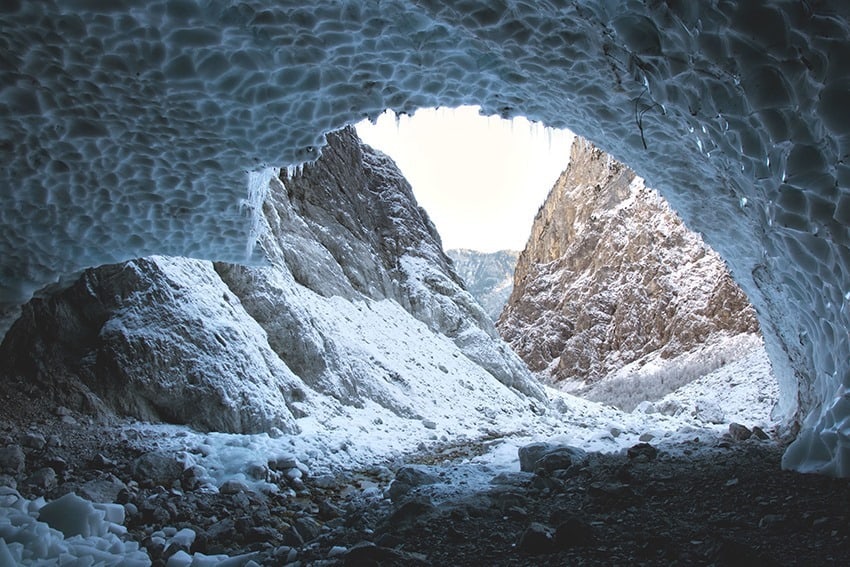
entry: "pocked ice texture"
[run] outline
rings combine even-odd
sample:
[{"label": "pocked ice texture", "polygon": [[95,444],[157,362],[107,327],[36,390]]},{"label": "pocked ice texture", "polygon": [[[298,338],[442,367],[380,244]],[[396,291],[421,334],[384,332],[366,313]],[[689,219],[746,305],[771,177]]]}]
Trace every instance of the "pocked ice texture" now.
[{"label": "pocked ice texture", "polygon": [[788,468],[850,475],[850,396],[850,320],[850,231],[850,113],[850,8],[844,0],[707,2],[610,0],[558,3],[503,0],[336,2],[308,6],[299,1],[250,0],[235,2],[49,0],[35,3],[17,0],[0,6],[0,220],[0,296],[6,309],[29,298],[35,290],[83,267],[156,253],[235,261],[248,260],[263,191],[248,191],[249,172],[314,160],[326,132],[382,111],[413,112],[419,107],[480,104],[486,114],[523,115],[553,127],[570,127],[629,165],[665,196],[689,224],[723,256],[758,311],[781,390],[784,417],[805,417],[802,433],[784,459]]}]

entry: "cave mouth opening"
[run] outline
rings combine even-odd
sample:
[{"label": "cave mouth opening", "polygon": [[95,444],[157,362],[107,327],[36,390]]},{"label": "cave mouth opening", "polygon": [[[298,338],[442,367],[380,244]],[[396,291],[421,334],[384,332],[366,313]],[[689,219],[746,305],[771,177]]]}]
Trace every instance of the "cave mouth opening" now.
[{"label": "cave mouth opening", "polygon": [[[498,324],[497,330],[529,365],[542,383],[624,411],[693,417],[696,422],[743,424],[770,431],[780,424],[770,417],[779,396],[752,306],[730,276],[718,255],[696,234],[687,229],[666,201],[638,178],[627,190],[614,185],[621,166],[601,168],[579,150],[577,169],[567,176],[575,136],[570,131],[545,128],[525,120],[482,115],[479,106],[454,109],[420,109],[410,117],[387,111],[376,120],[357,124],[359,138],[392,157],[439,231],[445,249],[472,294]],[[527,250],[523,278],[539,278],[537,294],[558,295],[557,286],[563,285],[562,301],[548,301],[550,311],[534,311],[535,322],[569,311],[573,319],[534,328],[502,312],[509,299],[518,303],[540,300],[537,296],[511,298],[514,266],[505,281],[503,252],[521,251],[544,239],[561,253]],[[542,213],[547,206],[573,223],[593,226],[547,234],[545,227],[553,221]],[[546,338],[521,336],[526,334],[565,335],[573,344],[556,353]],[[669,322],[645,328],[635,322],[662,312]],[[541,266],[553,263],[570,266],[570,275],[560,277]],[[618,303],[616,322],[599,321],[610,315],[602,313],[612,301]],[[596,288],[574,289],[575,279],[599,279]],[[647,240],[622,257],[608,250]],[[647,288],[652,292],[613,291],[613,297],[599,298],[617,287]],[[575,257],[589,254],[600,257],[591,267]],[[617,347],[606,348],[592,343],[606,340],[619,342]],[[623,341],[626,326],[633,328],[631,340]],[[576,330],[574,319],[592,319]],[[536,212],[541,227],[530,227]],[[612,216],[611,209],[624,209],[624,214]],[[595,187],[592,193],[579,188],[588,184]],[[579,205],[564,205],[567,200],[584,201]],[[559,190],[565,196],[552,199]],[[603,153],[591,146],[586,151]],[[583,332],[588,338],[572,337]]]}]

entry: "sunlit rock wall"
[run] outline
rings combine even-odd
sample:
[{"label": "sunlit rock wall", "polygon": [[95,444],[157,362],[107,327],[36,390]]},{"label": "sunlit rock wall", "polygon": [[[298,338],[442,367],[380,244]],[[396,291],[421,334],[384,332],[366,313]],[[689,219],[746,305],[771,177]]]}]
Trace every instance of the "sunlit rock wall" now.
[{"label": "sunlit rock wall", "polygon": [[592,140],[661,191],[683,218],[725,257],[757,309],[781,389],[785,416],[807,416],[799,439],[786,455],[787,467],[850,475],[850,396],[850,338],[847,331],[850,294],[850,166],[845,164],[850,148],[850,6],[844,0],[715,2],[611,0],[559,3],[504,0],[341,2],[306,5],[299,0],[253,0],[235,2],[47,0],[39,3],[16,0],[0,6],[0,131],[2,240],[0,247],[0,293],[7,312],[41,287],[83,267],[157,252],[236,261],[250,258],[263,183],[247,183],[251,171],[313,159],[327,131],[389,108],[405,113],[423,107],[480,103],[486,113],[527,116],[553,127],[567,127]]},{"label": "sunlit rock wall", "polygon": [[[579,136],[573,142],[568,168],[559,177],[534,219],[528,240],[515,268],[513,292],[496,326],[502,336],[539,377],[563,389],[581,388],[581,394],[606,403],[610,399],[595,397],[592,389],[584,389],[633,363],[641,365],[654,355],[666,361],[706,347],[707,342],[744,333],[759,333],[754,310],[729,276],[724,264],[696,233],[687,230],[662,198],[629,169]],[[705,374],[713,370],[706,364]]]}]

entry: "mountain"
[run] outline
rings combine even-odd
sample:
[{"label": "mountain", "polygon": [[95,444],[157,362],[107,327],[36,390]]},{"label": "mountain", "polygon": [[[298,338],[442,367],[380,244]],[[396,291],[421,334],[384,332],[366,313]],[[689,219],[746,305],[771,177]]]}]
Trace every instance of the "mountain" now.
[{"label": "mountain", "polygon": [[476,298],[491,318],[496,322],[513,289],[513,274],[519,254],[519,251],[504,250],[488,253],[465,249],[453,249],[445,252],[452,260],[455,270],[464,282],[468,291]]},{"label": "mountain", "polygon": [[[40,398],[100,415],[125,415],[145,420],[186,424],[201,430],[236,432],[322,430],[334,418],[367,423],[369,428],[445,428],[457,433],[503,416],[546,406],[546,396],[521,361],[500,339],[489,317],[462,285],[443,252],[438,234],[392,160],[360,142],[351,128],[329,135],[322,157],[302,170],[271,176],[269,194],[262,207],[259,247],[266,264],[252,267],[170,257],[150,257],[88,270],[67,289],[28,303],[0,346],[0,384],[16,383],[9,391],[32,391]],[[438,401],[453,400],[450,409]]]},{"label": "mountain", "polygon": [[528,242],[518,260],[511,297],[497,324],[501,334],[534,372],[565,389],[594,383],[620,368],[654,354],[666,360],[694,350],[714,336],[757,332],[755,312],[730,276],[721,260],[696,234],[689,231],[662,198],[629,169],[581,138],[575,139],[568,169],[562,174],[536,216]]}]

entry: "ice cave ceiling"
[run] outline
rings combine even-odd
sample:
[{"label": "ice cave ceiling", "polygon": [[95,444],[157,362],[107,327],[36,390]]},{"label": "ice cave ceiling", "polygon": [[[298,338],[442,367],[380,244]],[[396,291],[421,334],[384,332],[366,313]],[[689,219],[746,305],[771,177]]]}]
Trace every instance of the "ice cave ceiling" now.
[{"label": "ice cave ceiling", "polygon": [[850,476],[850,92],[850,6],[842,0],[729,0],[443,1],[288,1],[15,0],[0,3],[0,155],[4,164],[0,186],[0,301],[7,313],[38,290],[85,267],[155,253],[234,261],[250,261],[258,210],[271,167],[314,160],[327,132],[388,109],[410,113],[421,107],[479,104],[487,114],[523,115],[553,127],[566,127],[592,140],[645,177],[724,258],[757,309],[780,384],[785,418],[805,418],[800,436],[785,455],[786,467]]}]

